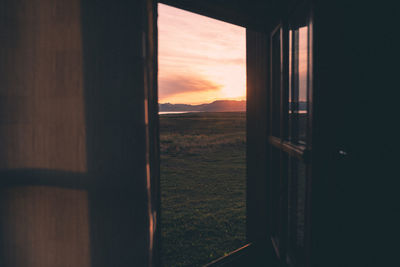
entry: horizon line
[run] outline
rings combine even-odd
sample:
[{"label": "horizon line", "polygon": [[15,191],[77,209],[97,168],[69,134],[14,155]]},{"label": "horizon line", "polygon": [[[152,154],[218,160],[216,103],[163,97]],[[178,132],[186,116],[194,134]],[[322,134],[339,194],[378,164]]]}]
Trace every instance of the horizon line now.
[{"label": "horizon line", "polygon": [[204,103],[195,104],[197,103],[172,103],[168,102],[162,103],[157,103],[160,104],[164,104],[181,105],[198,105],[209,104],[219,101],[225,101],[240,102],[244,102],[242,101],[246,102],[246,99],[241,100],[229,99],[217,99],[210,102]]}]

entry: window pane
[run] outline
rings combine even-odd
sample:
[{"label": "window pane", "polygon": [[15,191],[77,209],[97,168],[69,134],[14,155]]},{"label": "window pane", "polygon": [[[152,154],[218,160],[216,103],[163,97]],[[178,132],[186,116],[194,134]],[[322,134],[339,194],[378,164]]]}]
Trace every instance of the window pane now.
[{"label": "window pane", "polygon": [[297,198],[296,215],[297,219],[296,236],[297,240],[296,244],[297,246],[302,248],[304,247],[305,225],[305,217],[306,195],[306,167],[304,163],[300,162],[297,165]]},{"label": "window pane", "polygon": [[306,169],[306,165],[302,162],[292,157],[290,161],[289,172],[289,176],[288,187],[289,187],[288,210],[289,234],[288,232],[289,244],[289,254],[298,261],[303,253],[305,245],[305,236],[306,192],[306,184],[307,180]]},{"label": "window pane", "polygon": [[308,75],[308,27],[301,27],[299,30],[299,39],[298,43],[299,47],[298,64],[298,104],[296,107],[298,116],[299,134],[298,138],[299,142],[304,143],[306,142],[307,120],[307,110],[308,100],[307,102],[308,94],[308,79],[307,81]]},{"label": "window pane", "polygon": [[289,140],[294,143],[305,144],[307,135],[308,107],[308,26],[289,30],[289,110],[289,130],[290,128]]}]

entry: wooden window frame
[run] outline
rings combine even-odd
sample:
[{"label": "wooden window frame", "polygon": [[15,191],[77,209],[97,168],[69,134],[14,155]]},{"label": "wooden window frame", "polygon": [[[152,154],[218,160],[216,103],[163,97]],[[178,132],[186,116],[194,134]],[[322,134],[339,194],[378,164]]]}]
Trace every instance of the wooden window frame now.
[{"label": "wooden window frame", "polygon": [[[308,266],[310,262],[311,226],[311,196],[312,152],[312,119],[313,115],[312,108],[313,104],[312,100],[313,90],[313,56],[313,17],[306,7],[302,6],[300,12],[295,9],[291,15],[289,12],[289,18],[294,17],[296,21],[300,18],[305,18],[305,23],[308,27],[308,32],[307,36],[308,42],[307,67],[307,110],[306,135],[306,144],[288,141],[290,127],[288,113],[290,107],[288,103],[289,95],[289,68],[292,68],[290,73],[294,74],[294,61],[289,65],[289,49],[290,46],[292,50],[296,49],[293,45],[289,46],[289,25],[289,21],[282,21],[278,25],[270,34],[270,49],[271,53],[270,60],[270,75],[271,79],[269,92],[270,98],[270,129],[267,135],[267,153],[273,149],[277,149],[280,151],[281,171],[280,177],[270,177],[271,180],[278,179],[287,186],[289,182],[288,169],[291,160],[295,160],[305,165],[306,185],[305,191],[304,244],[304,250],[300,260],[298,260],[298,255],[292,255],[288,233],[284,231],[281,235],[282,242],[277,242],[271,232],[271,241],[277,256],[281,261],[285,261],[289,266],[294,266],[298,263]],[[280,49],[281,55],[280,70],[281,68],[280,85],[281,104],[280,107],[280,125],[274,125],[272,118],[274,110],[273,100],[274,81],[273,64],[273,38],[280,30]],[[290,223],[288,220],[288,201],[285,201],[286,206],[284,206],[282,211],[285,215],[278,219],[287,230]],[[272,134],[272,128],[280,127],[280,136],[276,136]],[[282,191],[283,197],[287,199],[290,193],[290,189],[287,191]],[[294,95],[292,91],[290,95],[293,99]],[[271,225],[273,220],[277,218],[271,218]],[[286,156],[288,161],[284,163]],[[292,79],[291,84],[294,84]],[[293,90],[293,85],[290,90]]]}]

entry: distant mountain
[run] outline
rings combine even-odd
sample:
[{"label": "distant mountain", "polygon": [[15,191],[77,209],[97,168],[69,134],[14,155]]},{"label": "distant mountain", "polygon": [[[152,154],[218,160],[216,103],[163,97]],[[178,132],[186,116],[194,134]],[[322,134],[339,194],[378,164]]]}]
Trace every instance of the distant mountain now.
[{"label": "distant mountain", "polygon": [[159,104],[159,112],[184,111],[192,111],[215,112],[225,112],[242,111],[246,111],[246,101],[224,100],[218,100],[208,104],[193,105],[183,104],[173,104],[167,103],[163,104]]},{"label": "distant mountain", "polygon": [[[300,102],[297,102],[298,106],[298,109],[301,110],[306,110],[307,108],[307,102],[302,101],[298,101]],[[289,108],[291,108],[293,104],[291,101],[289,104]]]},{"label": "distant mountain", "polygon": [[[167,103],[163,104],[159,104],[159,112],[188,111],[192,111],[215,112],[221,112],[242,111],[246,111],[246,101],[224,100],[218,100],[208,104],[193,105],[185,104],[173,104]],[[298,102],[299,110],[307,110],[307,103],[302,101]],[[290,107],[293,103],[288,103]]]}]

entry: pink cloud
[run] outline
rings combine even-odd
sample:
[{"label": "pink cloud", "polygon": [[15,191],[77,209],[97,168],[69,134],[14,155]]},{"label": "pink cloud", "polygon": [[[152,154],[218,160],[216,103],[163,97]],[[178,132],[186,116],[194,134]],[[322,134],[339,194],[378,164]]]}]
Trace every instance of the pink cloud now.
[{"label": "pink cloud", "polygon": [[169,76],[159,80],[159,87],[163,89],[159,91],[159,97],[164,98],[179,94],[185,93],[189,93],[209,91],[216,91],[220,90],[222,86],[214,82],[198,76],[190,75],[169,75]]},{"label": "pink cloud", "polygon": [[158,34],[159,92],[160,101],[171,96],[179,96],[179,101],[202,102],[212,98],[236,98],[245,96],[246,65],[245,46],[245,28],[234,25],[175,8],[159,3]]}]

